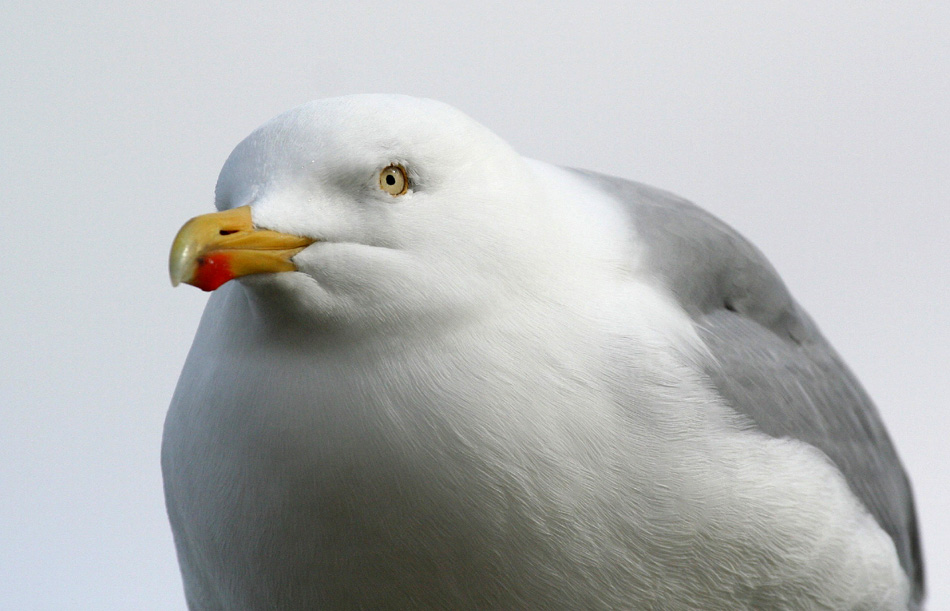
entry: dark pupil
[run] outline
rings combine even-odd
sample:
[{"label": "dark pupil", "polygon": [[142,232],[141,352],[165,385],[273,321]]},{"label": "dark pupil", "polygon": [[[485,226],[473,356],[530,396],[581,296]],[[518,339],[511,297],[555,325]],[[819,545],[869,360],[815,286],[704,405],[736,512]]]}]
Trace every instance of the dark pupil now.
[{"label": "dark pupil", "polygon": [[385,180],[388,185],[393,185],[397,182],[396,181],[393,175],[387,175]]}]

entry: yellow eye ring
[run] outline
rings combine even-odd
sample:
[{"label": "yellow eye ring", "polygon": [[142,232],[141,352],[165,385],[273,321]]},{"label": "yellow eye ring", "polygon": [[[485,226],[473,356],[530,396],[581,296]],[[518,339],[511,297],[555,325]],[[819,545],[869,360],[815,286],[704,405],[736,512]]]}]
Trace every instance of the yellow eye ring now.
[{"label": "yellow eye ring", "polygon": [[405,169],[398,165],[393,164],[388,166],[381,171],[379,175],[379,186],[384,191],[395,197],[405,194],[409,187],[409,181]]}]

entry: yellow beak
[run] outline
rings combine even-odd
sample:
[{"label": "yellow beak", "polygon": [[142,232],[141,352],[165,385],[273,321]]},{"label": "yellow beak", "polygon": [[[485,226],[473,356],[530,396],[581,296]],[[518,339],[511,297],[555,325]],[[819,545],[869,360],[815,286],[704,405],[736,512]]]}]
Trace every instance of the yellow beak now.
[{"label": "yellow beak", "polygon": [[244,206],[233,209],[194,217],[184,225],[174,239],[169,260],[169,269],[173,287],[184,281],[205,291],[213,291],[231,279],[252,274],[293,271],[297,268],[290,259],[316,240],[267,230],[258,230],[253,227],[250,206]]}]

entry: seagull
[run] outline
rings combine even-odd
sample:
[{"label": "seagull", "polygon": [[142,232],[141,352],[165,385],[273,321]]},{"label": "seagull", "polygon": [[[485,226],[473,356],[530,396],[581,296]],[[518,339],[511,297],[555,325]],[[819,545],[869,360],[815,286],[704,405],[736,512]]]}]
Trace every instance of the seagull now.
[{"label": "seagull", "polygon": [[760,252],[723,222],[675,195],[635,182],[527,159],[467,115],[439,102],[396,95],[358,95],[310,102],[268,121],[234,148],[216,186],[216,210],[185,223],[169,255],[171,280],[212,291],[165,422],[162,455],[165,496],[189,609],[918,609],[924,594],[922,557],[910,484],[874,405]]}]

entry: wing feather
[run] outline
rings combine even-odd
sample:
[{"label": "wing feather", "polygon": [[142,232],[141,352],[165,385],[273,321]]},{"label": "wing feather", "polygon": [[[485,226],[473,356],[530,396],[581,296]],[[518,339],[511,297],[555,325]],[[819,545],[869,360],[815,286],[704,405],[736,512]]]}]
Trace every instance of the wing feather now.
[{"label": "wing feather", "polygon": [[800,306],[794,301],[774,269],[756,248],[722,221],[677,196],[641,184],[584,171],[575,170],[626,205],[639,236],[647,245],[646,263],[692,317],[712,356],[703,365],[715,388],[735,410],[751,419],[760,430],[773,437],[792,437],[822,450],[844,475],[853,491],[894,541],[902,566],[911,578],[915,601],[921,601],[924,591],[923,562],[910,483],[873,402]]}]

